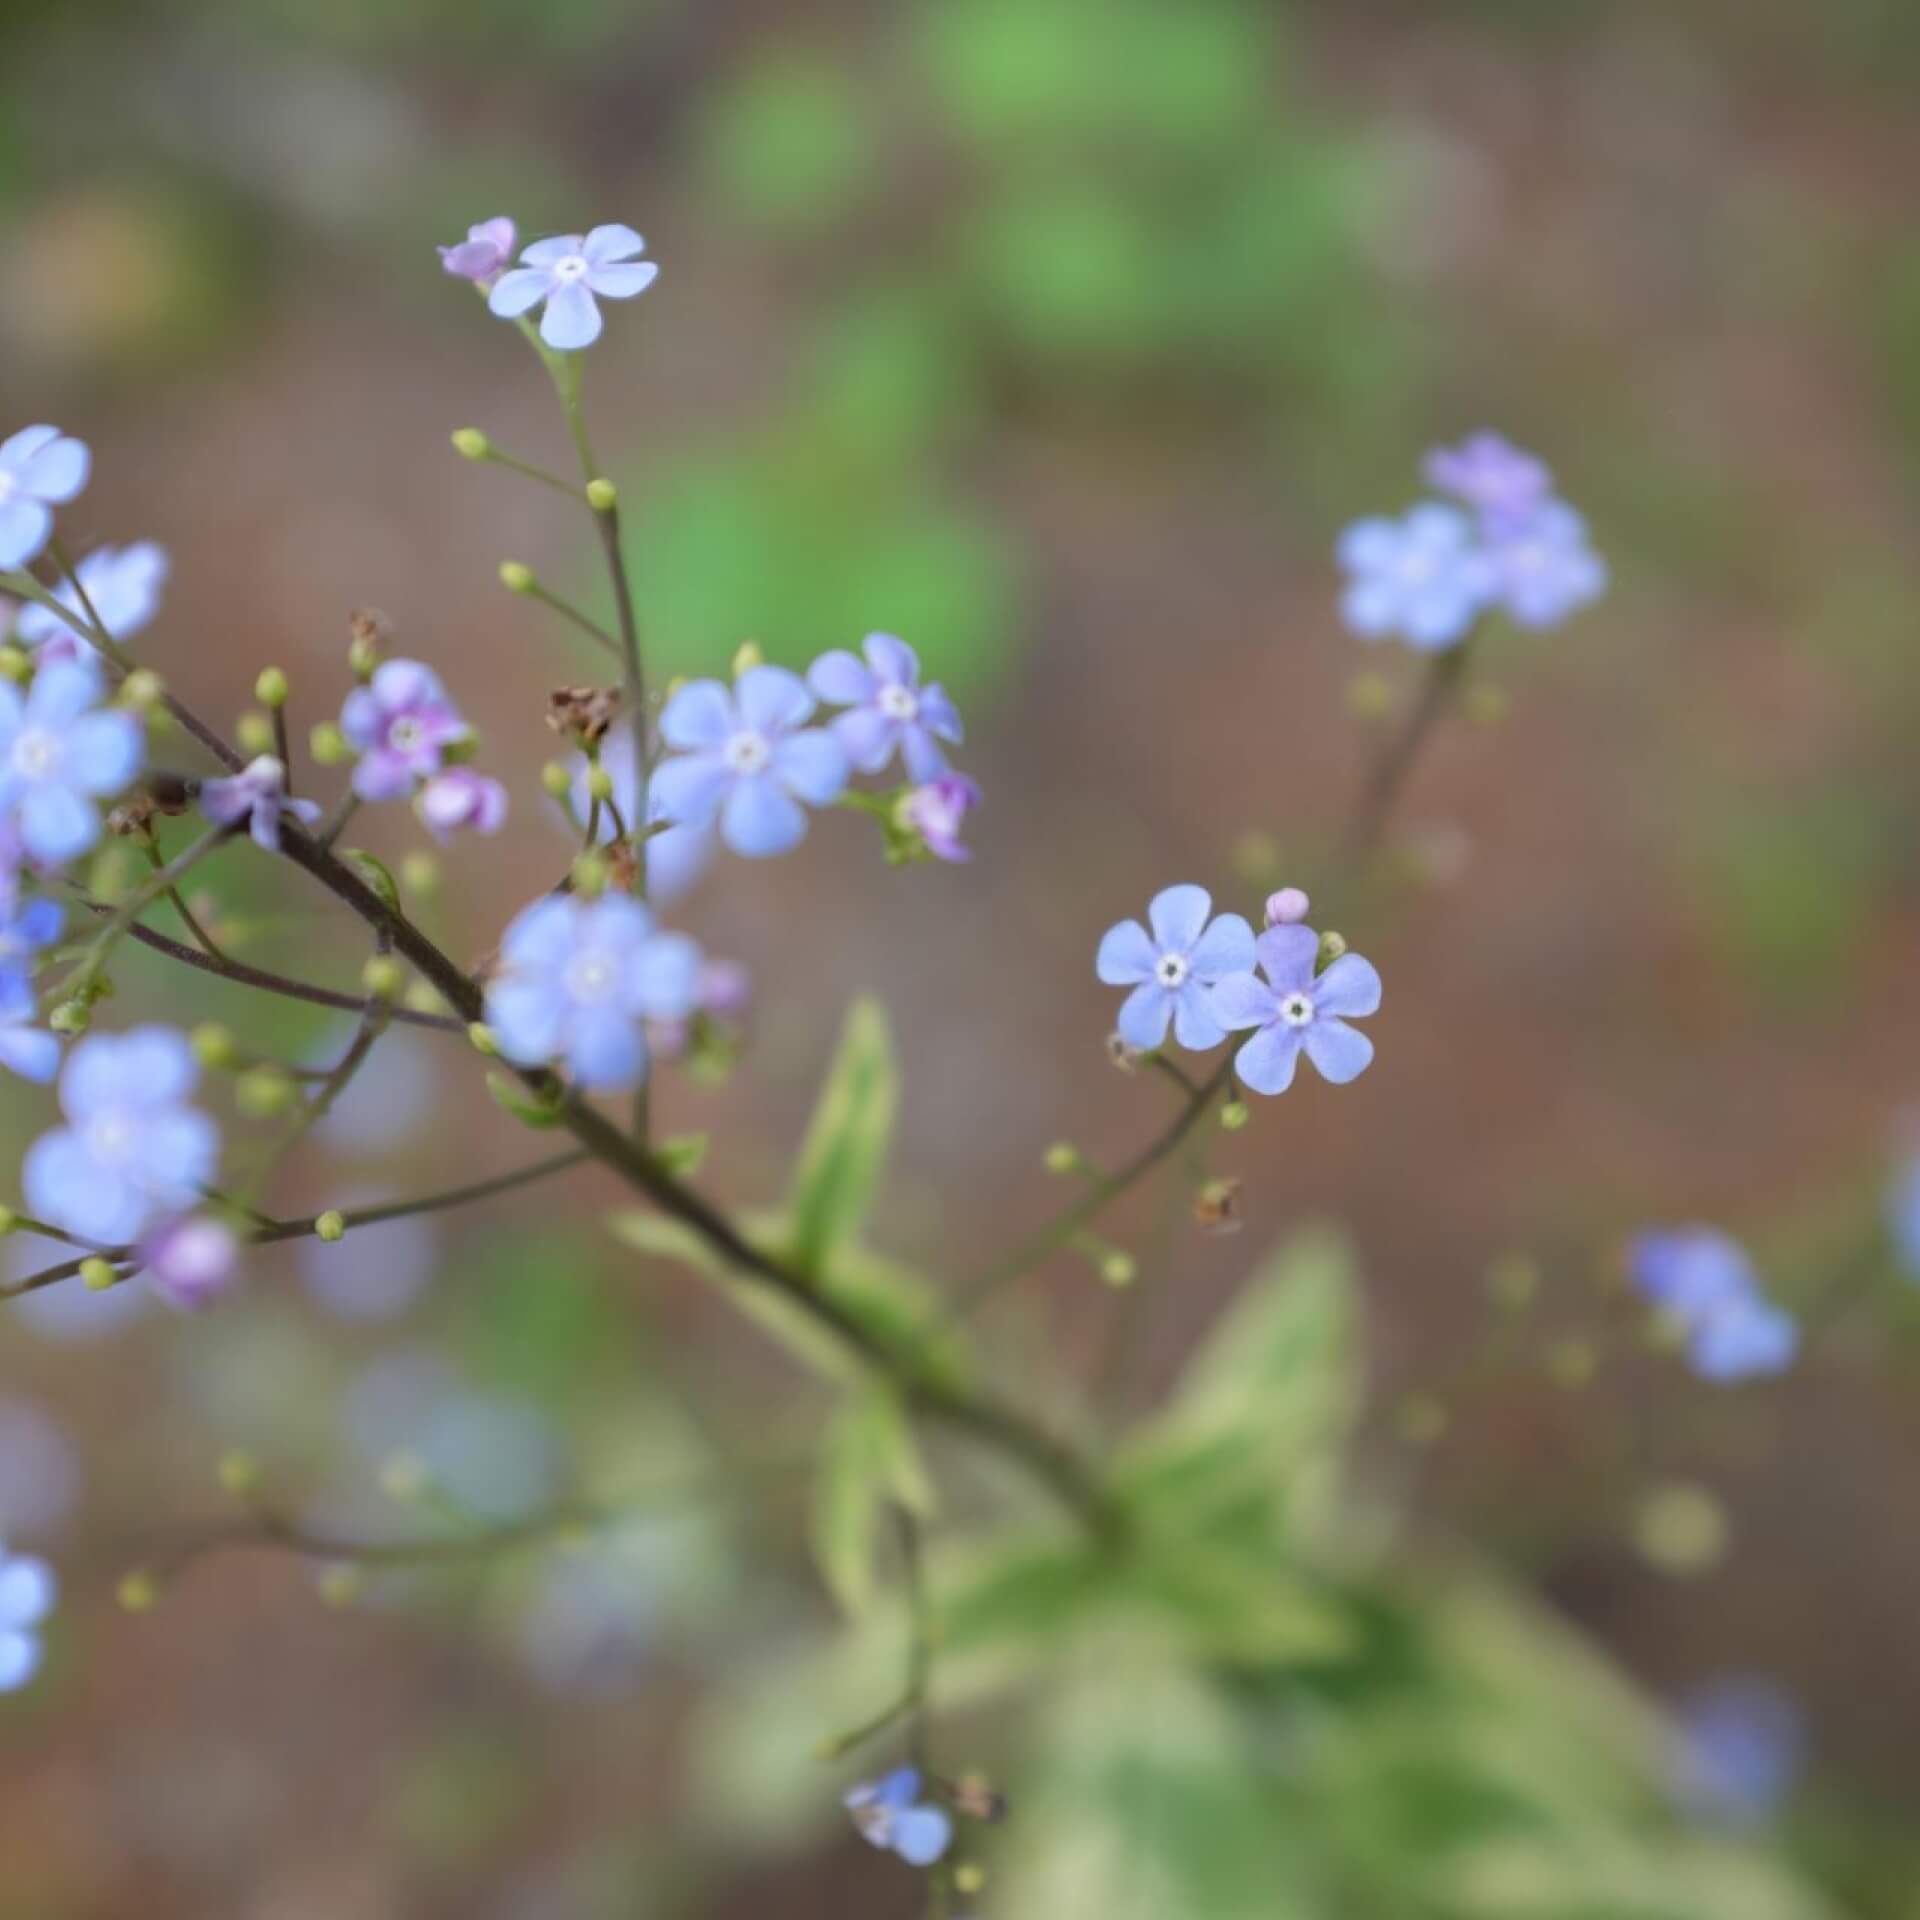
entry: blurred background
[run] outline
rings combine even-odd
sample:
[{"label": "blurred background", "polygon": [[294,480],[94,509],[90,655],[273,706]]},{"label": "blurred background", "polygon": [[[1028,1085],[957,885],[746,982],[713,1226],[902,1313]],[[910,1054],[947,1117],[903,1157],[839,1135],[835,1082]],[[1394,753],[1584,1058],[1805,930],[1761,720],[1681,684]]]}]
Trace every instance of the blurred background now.
[{"label": "blurred background", "polygon": [[[1116,1157],[1161,1122],[1164,1090],[1113,1079],[1097,936],[1175,878],[1247,905],[1319,858],[1416,677],[1340,631],[1331,545],[1346,520],[1412,503],[1424,449],[1487,425],[1546,455],[1614,572],[1609,599],[1554,636],[1505,639],[1406,793],[1386,879],[1342,915],[1389,985],[1374,1071],[1346,1091],[1307,1084],[1209,1154],[1245,1182],[1241,1240],[1176,1231],[1119,1349],[1113,1298],[1072,1258],[992,1313],[1018,1391],[1062,1364],[1146,1400],[1272,1238],[1303,1217],[1344,1222],[1366,1269],[1372,1473],[1427,1533],[1519,1570],[1663,1697],[1758,1673],[1794,1696],[1809,1732],[1788,1842],[1846,1911],[1912,1920],[1920,1578],[1909,1476],[1920,1448],[1920,1312],[1877,1224],[1920,1069],[1915,1006],[1920,434],[1920,11],[1899,0],[1283,5],[1244,0],[545,0],[13,0],[0,23],[0,428],[53,419],[95,448],[83,541],[160,540],[174,558],[164,611],[137,647],[195,707],[230,720],[269,660],[292,675],[296,733],[338,711],[349,610],[374,604],[456,690],[515,797],[507,834],[448,852],[430,923],[475,958],[567,855],[539,789],[545,691],[591,665],[495,574],[507,558],[600,605],[589,533],[545,492],[452,455],[456,426],[558,466],[566,447],[540,367],[432,252],[497,212],[534,234],[629,221],[664,271],[587,357],[590,416],[627,510],[647,644],[658,673],[719,672],[745,638],[792,665],[881,627],[906,636],[962,703],[985,803],[969,868],[888,870],[859,819],[828,817],[790,860],[716,866],[678,916],[757,982],[748,1054],[728,1084],[668,1083],[668,1124],[714,1132],[713,1185],[744,1204],[775,1197],[848,1001],[871,989],[893,1010],[906,1093],[874,1239],[944,1275],[964,1270],[1057,1199],[1038,1156],[1059,1135]],[[796,1719],[753,1697],[758,1661],[836,1630],[803,1548],[809,1390],[684,1271],[618,1250],[598,1228],[612,1190],[586,1174],[493,1207],[259,1258],[242,1301],[187,1324],[143,1296],[45,1294],[0,1318],[0,1532],[58,1561],[68,1590],[42,1683],[0,1702],[0,1916],[341,1919],[912,1913],[911,1883],[846,1832],[813,1744],[859,1703]],[[195,1563],[150,1616],[115,1609],[119,1574],[223,1515],[215,1460],[250,1449],[289,1501],[365,1538],[418,1525],[381,1487],[382,1462],[417,1456],[467,1512],[510,1518],[566,1493],[732,1461],[726,1497],[476,1577],[386,1579],[330,1611],[296,1560],[240,1553]],[[273,1196],[287,1214],[431,1189],[540,1151],[480,1090],[463,1047],[401,1034]],[[1643,1222],[1704,1218],[1736,1231],[1813,1331],[1786,1383],[1717,1398],[1643,1345],[1617,1293],[1617,1248]],[[353,931],[266,864],[233,859],[211,884],[222,924],[314,975],[358,969]],[[322,1058],[336,1033],[136,958],[120,967],[121,1011],[228,1020],[251,1043]],[[393,859],[424,842],[395,808],[354,832]],[[47,1124],[44,1097],[7,1084],[8,1146]],[[1114,1232],[1148,1247],[1151,1202]]]}]

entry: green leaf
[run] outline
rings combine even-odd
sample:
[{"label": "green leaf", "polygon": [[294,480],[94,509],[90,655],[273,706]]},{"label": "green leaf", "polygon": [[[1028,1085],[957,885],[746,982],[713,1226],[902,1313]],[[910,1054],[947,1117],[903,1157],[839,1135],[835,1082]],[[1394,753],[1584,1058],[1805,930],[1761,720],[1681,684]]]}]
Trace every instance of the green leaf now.
[{"label": "green leaf", "polygon": [[800,1270],[815,1277],[828,1270],[837,1252],[858,1240],[885,1162],[898,1105],[899,1082],[886,1015],[879,1002],[863,997],[850,1009],[838,1049],[817,1102],[790,1188],[788,1249]]},{"label": "green leaf", "polygon": [[895,1394],[881,1387],[870,1387],[846,1397],[826,1424],[814,1492],[811,1534],[814,1555],[826,1584],[850,1616],[864,1612],[874,1597],[878,1551],[888,1505],[896,1503],[919,1515],[931,1511],[933,1495],[909,1422]]}]

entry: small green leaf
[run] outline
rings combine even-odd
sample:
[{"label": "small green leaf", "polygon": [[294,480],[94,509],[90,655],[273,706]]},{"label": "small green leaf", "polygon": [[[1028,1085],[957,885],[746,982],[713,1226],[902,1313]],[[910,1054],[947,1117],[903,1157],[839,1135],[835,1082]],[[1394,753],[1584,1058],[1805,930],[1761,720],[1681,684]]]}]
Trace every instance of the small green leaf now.
[{"label": "small green leaf", "polygon": [[344,848],[339,850],[338,859],[355,870],[361,879],[376,893],[387,908],[396,913],[401,911],[400,891],[392,872],[379,858],[362,848]]},{"label": "small green leaf", "polygon": [[890,1502],[922,1515],[931,1510],[933,1496],[910,1425],[894,1393],[871,1386],[846,1398],[828,1421],[823,1436],[812,1518],[812,1544],[823,1579],[849,1615],[862,1614],[874,1597],[882,1524]]},{"label": "small green leaf", "polygon": [[659,1142],[655,1150],[656,1157],[666,1170],[679,1177],[690,1177],[698,1173],[705,1161],[710,1138],[704,1131],[670,1138]]},{"label": "small green leaf", "polygon": [[560,1117],[558,1107],[531,1094],[512,1075],[500,1070],[490,1070],[486,1076],[488,1090],[498,1106],[532,1129],[545,1130],[558,1126]]},{"label": "small green leaf", "polygon": [[803,1145],[790,1191],[790,1255],[803,1272],[817,1276],[827,1270],[840,1249],[857,1241],[885,1163],[898,1103],[899,1081],[886,1016],[879,1003],[863,997],[851,1008]]}]

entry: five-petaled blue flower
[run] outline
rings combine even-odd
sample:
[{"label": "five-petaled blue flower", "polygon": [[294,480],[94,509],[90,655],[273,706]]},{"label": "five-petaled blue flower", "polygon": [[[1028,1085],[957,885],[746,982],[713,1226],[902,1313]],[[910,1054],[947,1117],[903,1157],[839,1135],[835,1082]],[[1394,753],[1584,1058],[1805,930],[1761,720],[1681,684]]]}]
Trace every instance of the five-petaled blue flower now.
[{"label": "five-petaled blue flower", "polygon": [[[124,642],[144,628],[157,611],[170,563],[165,550],[154,542],[140,542],[121,548],[101,547],[80,560],[75,571],[85,599],[67,579],[50,589],[53,598],[82,621],[88,605],[109,639]],[[41,650],[40,660],[93,658],[92,644],[47,606],[36,603],[22,607],[15,623],[15,636],[24,647]]]},{"label": "five-petaled blue flower", "polygon": [[1101,939],[1096,959],[1096,973],[1104,984],[1133,987],[1117,1018],[1117,1034],[1130,1046],[1146,1052],[1163,1044],[1170,1022],[1179,1044],[1200,1052],[1218,1046],[1226,1036],[1208,992],[1215,983],[1254,964],[1255,943],[1251,927],[1243,917],[1229,913],[1210,920],[1212,901],[1206,889],[1185,883],[1161,890],[1148,905],[1150,931],[1134,919],[1115,924]]},{"label": "five-petaled blue flower", "polygon": [[913,649],[894,635],[874,632],[863,641],[865,663],[843,648],[820,656],[808,670],[807,683],[822,700],[848,708],[830,723],[852,766],[867,775],[881,771],[898,752],[913,783],[927,784],[948,772],[948,762],[937,741],[960,742],[963,736],[961,716],[939,683],[920,686],[920,664]]},{"label": "five-petaled blue flower", "polygon": [[844,1803],[862,1837],[875,1847],[893,1853],[911,1866],[927,1868],[942,1859],[952,1841],[952,1819],[942,1808],[922,1800],[922,1780],[918,1769],[904,1766],[876,1780],[854,1787],[844,1797]]},{"label": "five-petaled blue flower", "polygon": [[522,1066],[562,1064],[579,1087],[595,1092],[629,1089],[644,1079],[648,1063],[643,1020],[682,1020],[696,1010],[702,954],[694,941],[681,934],[659,932],[646,908],[626,895],[612,894],[590,903],[568,895],[550,895],[520,913],[501,942],[500,966],[487,993],[486,1014],[504,1055]]},{"label": "five-petaled blue flower", "polygon": [[124,711],[99,708],[103,682],[92,666],[60,660],[39,670],[24,698],[11,683],[0,683],[0,813],[15,817],[24,853],[45,866],[59,866],[91,848],[100,838],[101,822],[96,800],[122,792],[140,768],[144,739],[137,717]]},{"label": "five-petaled blue flower", "polygon": [[24,1687],[38,1670],[42,1655],[39,1627],[51,1611],[58,1593],[53,1571],[38,1558],[9,1553],[0,1542],[0,1694]]},{"label": "five-petaled blue flower", "polygon": [[85,488],[90,468],[90,453],[84,442],[61,434],[57,427],[42,424],[25,428],[0,443],[0,569],[22,568],[40,553],[53,531],[53,507],[72,501]]},{"label": "five-petaled blue flower", "polygon": [[1798,1330],[1791,1316],[1764,1298],[1747,1253],[1726,1234],[1702,1225],[1643,1233],[1631,1244],[1630,1265],[1633,1281],[1645,1298],[1673,1318],[1686,1338],[1689,1362],[1698,1376],[1717,1384],[1784,1372],[1797,1352]]},{"label": "five-petaled blue flower", "polygon": [[1211,991],[1214,1016],[1228,1029],[1259,1028],[1235,1056],[1235,1071],[1242,1085],[1264,1095],[1278,1095],[1290,1087],[1303,1050],[1324,1079],[1335,1084],[1349,1083],[1365,1070],[1375,1056],[1372,1042],[1346,1021],[1372,1014],[1381,1006],[1382,984],[1374,965],[1354,953],[1343,954],[1316,976],[1319,936],[1303,924],[1291,923],[1269,927],[1257,937],[1256,948],[1263,979],[1251,971],[1232,973]]},{"label": "five-petaled blue flower", "polygon": [[88,1036],[72,1050],[61,1078],[59,1094],[69,1125],[42,1135],[27,1151],[22,1174],[25,1195],[33,1212],[85,1240],[104,1246],[133,1243],[155,1213],[193,1206],[215,1173],[219,1138],[214,1122],[187,1103],[198,1079],[198,1064],[186,1038],[173,1029],[150,1024],[121,1034]]},{"label": "five-petaled blue flower", "polygon": [[1457,644],[1487,607],[1497,587],[1497,573],[1468,516],[1453,507],[1429,502],[1414,507],[1400,520],[1372,516],[1354,523],[1340,536],[1337,559],[1350,578],[1342,599],[1343,618],[1355,635],[1370,640],[1396,635],[1420,651],[1439,651]]},{"label": "five-petaled blue flower", "polygon": [[1486,551],[1496,575],[1496,601],[1517,624],[1534,630],[1556,626],[1604,593],[1608,577],[1606,565],[1590,546],[1586,522],[1578,512],[1560,501],[1548,501],[1528,514],[1491,532]]},{"label": "five-petaled blue flower", "polygon": [[595,297],[623,299],[639,295],[657,279],[658,265],[634,259],[645,249],[642,237],[627,225],[611,224],[596,227],[584,235],[568,235],[538,240],[521,252],[521,265],[502,274],[489,293],[489,306],[496,315],[515,319],[545,301],[539,334],[548,347],[563,351],[583,349],[599,337],[603,324]]},{"label": "five-petaled blue flower", "polygon": [[698,680],[678,690],[660,717],[662,737],[681,752],[666,757],[650,778],[663,816],[679,825],[701,827],[718,820],[721,837],[735,852],[748,857],[769,857],[788,851],[804,837],[807,823],[802,803],[824,807],[840,795],[850,774],[846,751],[830,733],[805,726],[816,702],[799,676],[776,666],[756,665],[741,673],[731,692],[717,680]]},{"label": "five-petaled blue flower", "polygon": [[1756,1824],[1772,1816],[1790,1796],[1805,1762],[1806,1726],[1799,1706],[1777,1686],[1762,1678],[1724,1679],[1692,1698],[1682,1710],[1674,1786],[1682,1802],[1694,1812],[1742,1824]]}]

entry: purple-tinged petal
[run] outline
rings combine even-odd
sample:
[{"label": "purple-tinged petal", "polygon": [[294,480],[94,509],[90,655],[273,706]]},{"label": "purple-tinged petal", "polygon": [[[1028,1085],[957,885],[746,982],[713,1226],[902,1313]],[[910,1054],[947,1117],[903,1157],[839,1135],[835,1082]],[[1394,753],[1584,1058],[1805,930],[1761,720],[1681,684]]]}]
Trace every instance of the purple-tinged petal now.
[{"label": "purple-tinged petal", "polygon": [[1165,1039],[1173,1009],[1174,996],[1152,979],[1131,990],[1123,1003],[1116,1024],[1116,1030],[1127,1045],[1142,1051],[1149,1051],[1161,1045]]},{"label": "purple-tinged petal", "polygon": [[1139,921],[1129,919],[1111,927],[1102,937],[1096,956],[1096,976],[1107,985],[1134,985],[1152,978],[1158,950]]},{"label": "purple-tinged petal", "polygon": [[831,704],[853,706],[871,701],[875,688],[874,674],[855,656],[845,649],[836,649],[823,654],[812,663],[806,674],[808,685],[818,698]]},{"label": "purple-tinged petal", "polygon": [[943,686],[936,683],[925,688],[920,692],[918,717],[922,725],[935,735],[951,743],[960,743],[964,736],[963,722],[957,708]]},{"label": "purple-tinged petal", "polygon": [[1198,941],[1211,911],[1211,898],[1206,889],[1190,884],[1180,884],[1161,890],[1149,903],[1148,918],[1155,941],[1162,952],[1189,954]]},{"label": "purple-tinged petal", "polygon": [[583,283],[574,282],[558,285],[549,296],[540,325],[540,336],[547,346],[557,351],[578,351],[590,346],[601,334],[603,322],[594,295]]},{"label": "purple-tinged petal", "polygon": [[851,766],[863,773],[879,772],[891,758],[901,734],[901,725],[870,704],[850,708],[833,719],[829,726]]},{"label": "purple-tinged petal", "polygon": [[1304,1030],[1306,1051],[1323,1078],[1334,1084],[1345,1084],[1358,1077],[1373,1060],[1375,1048],[1365,1034],[1341,1020],[1317,1018]]},{"label": "purple-tinged petal", "polygon": [[1256,963],[1256,946],[1252,928],[1241,915],[1228,913],[1218,916],[1195,943],[1189,956],[1194,976],[1203,983],[1211,983],[1229,974],[1250,971]]},{"label": "purple-tinged petal", "polygon": [[718,680],[696,680],[680,688],[666,703],[661,716],[661,733],[668,745],[681,749],[718,748],[740,727],[735,705],[726,688]]},{"label": "purple-tinged petal", "polygon": [[920,673],[918,658],[913,649],[898,637],[887,633],[876,632],[868,635],[863,642],[863,649],[876,678],[881,683],[917,687]]},{"label": "purple-tinged petal", "polygon": [[799,676],[784,668],[760,664],[748,669],[737,679],[733,697],[744,726],[767,736],[800,727],[813,713],[815,700]]},{"label": "purple-tinged petal", "polygon": [[749,858],[773,857],[789,850],[805,836],[807,822],[804,810],[771,776],[761,775],[738,779],[726,801],[721,820],[721,836],[736,853]]},{"label": "purple-tinged petal", "polygon": [[488,293],[489,310],[498,317],[515,318],[522,316],[547,297],[553,286],[551,274],[540,269],[522,267],[506,272]]},{"label": "purple-tinged petal", "polygon": [[924,785],[943,778],[950,770],[947,759],[924,726],[909,725],[901,729],[902,758],[909,776],[917,785]]},{"label": "purple-tinged petal", "polygon": [[1273,989],[1255,973],[1247,971],[1229,975],[1210,986],[1209,996],[1214,1017],[1226,1028],[1236,1030],[1266,1025],[1275,1018],[1277,1002]]},{"label": "purple-tinged petal", "polygon": [[1256,950],[1260,965],[1275,990],[1281,994],[1307,990],[1312,986],[1319,949],[1318,935],[1303,925],[1289,924],[1266,929],[1256,937]]},{"label": "purple-tinged petal", "polygon": [[1276,1022],[1262,1029],[1240,1049],[1235,1059],[1235,1072],[1241,1084],[1250,1090],[1265,1095],[1274,1096],[1284,1093],[1292,1083],[1303,1042],[1303,1030]]},{"label": "purple-tinged petal", "polygon": [[355,793],[363,800],[374,803],[404,798],[411,794],[416,783],[416,768],[407,756],[380,747],[368,752],[356,763],[350,783]]},{"label": "purple-tinged petal", "polygon": [[848,756],[841,742],[824,729],[807,729],[782,737],[774,748],[773,767],[782,784],[795,796],[816,808],[830,804],[846,786],[849,775]]},{"label": "purple-tinged petal", "polygon": [[1324,1015],[1356,1017],[1375,1013],[1381,1004],[1382,990],[1380,976],[1372,964],[1356,954],[1348,953],[1340,956],[1318,978],[1312,989],[1316,1009]]}]

